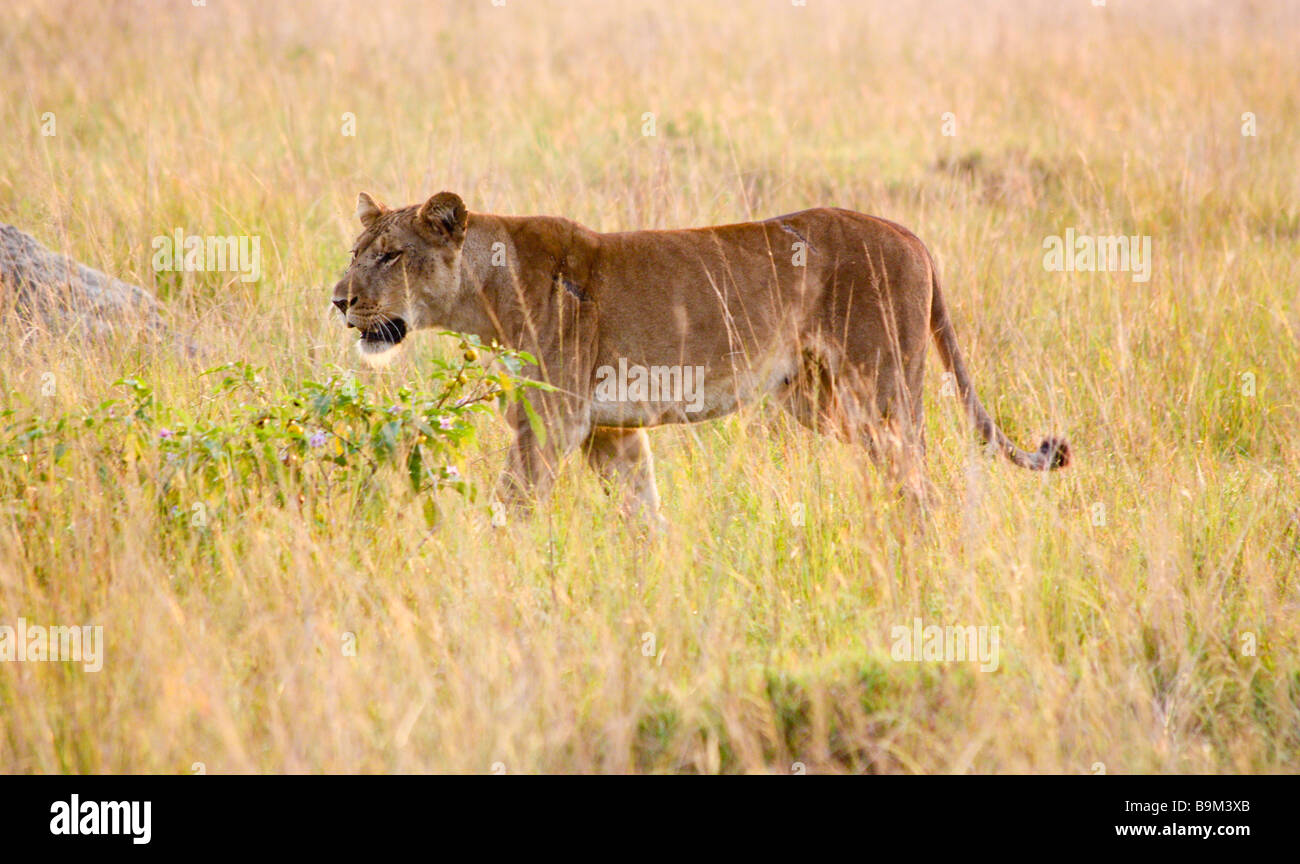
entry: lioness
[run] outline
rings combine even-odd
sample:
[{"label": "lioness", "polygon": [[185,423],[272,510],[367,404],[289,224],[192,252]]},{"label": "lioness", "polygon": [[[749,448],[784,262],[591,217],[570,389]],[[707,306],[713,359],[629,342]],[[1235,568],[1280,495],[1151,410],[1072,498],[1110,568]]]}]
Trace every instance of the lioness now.
[{"label": "lioness", "polygon": [[355,212],[362,226],[348,269],[333,289],[333,303],[360,334],[360,350],[371,362],[382,361],[413,330],[436,327],[468,333],[534,354],[539,363],[528,372],[557,389],[529,396],[547,432],[539,439],[523,411],[511,409],[515,437],[499,494],[518,504],[547,493],[563,456],[578,447],[601,475],[627,483],[631,503],[654,514],[659,503],[645,427],[717,418],[768,393],[806,427],[859,441],[892,466],[918,470],[924,455],[921,393],[927,340],[931,335],[982,440],[1020,467],[1043,471],[1068,464],[1066,442],[1049,437],[1032,454],[1014,446],[991,419],[972,388],[927,248],[911,231],[886,220],[840,209],[817,208],[766,220],[706,228],[598,233],[565,218],[501,216],[468,212],[460,196],[442,191],[421,204],[391,210],[361,192]]}]

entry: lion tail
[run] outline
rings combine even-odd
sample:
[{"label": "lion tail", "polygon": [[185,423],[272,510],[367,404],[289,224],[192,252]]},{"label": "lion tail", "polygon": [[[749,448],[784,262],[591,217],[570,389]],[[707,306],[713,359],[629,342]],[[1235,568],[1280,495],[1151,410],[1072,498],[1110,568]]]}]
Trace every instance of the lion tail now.
[{"label": "lion tail", "polygon": [[958,393],[965,406],[967,413],[986,447],[998,449],[1011,463],[1030,470],[1051,470],[1065,467],[1071,461],[1068,443],[1062,438],[1048,437],[1042,441],[1037,451],[1031,453],[1020,449],[1007,438],[987,412],[975,392],[956,339],[955,332],[945,306],[935,267],[931,261],[932,287],[930,326],[940,358],[946,370],[954,376]]}]

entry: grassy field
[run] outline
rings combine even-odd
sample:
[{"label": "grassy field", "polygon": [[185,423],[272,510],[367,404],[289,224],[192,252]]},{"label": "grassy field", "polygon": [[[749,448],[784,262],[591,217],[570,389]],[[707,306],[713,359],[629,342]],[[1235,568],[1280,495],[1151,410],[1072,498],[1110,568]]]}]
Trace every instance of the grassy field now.
[{"label": "grassy field", "polygon": [[[0,20],[0,221],[158,295],[175,330],[204,347],[198,358],[132,334],[90,347],[73,332],[28,333],[6,317],[0,395],[0,622],[103,626],[103,669],[65,662],[0,662],[0,772],[1291,772],[1300,770],[1300,154],[1300,11],[1293,2],[826,2],[400,2],[296,4],[18,2]],[[453,338],[421,334],[387,371],[364,370],[327,303],[357,229],[351,213],[359,189],[397,205],[453,189],[476,211],[565,214],[600,230],[703,225],[836,204],[911,226],[935,254],[962,344],[983,402],[1022,446],[1055,432],[1070,438],[1075,464],[1045,476],[984,457],[931,357],[927,378],[929,474],[939,494],[929,522],[919,525],[857,449],[810,435],[765,406],[713,423],[652,432],[668,534],[650,539],[620,517],[590,472],[575,462],[537,518],[493,528],[485,502],[444,485],[414,491],[403,455],[324,480],[294,395],[332,378],[358,386],[351,423],[373,432],[383,406],[440,392],[462,350]],[[191,234],[260,237],[262,278],[246,283],[230,272],[155,272],[152,239],[180,228]],[[1044,239],[1076,233],[1151,237],[1152,274],[1045,270]],[[998,628],[998,664],[896,660],[894,628],[927,625]],[[463,418],[477,434],[446,454],[471,485],[489,490],[508,444],[506,426],[489,411]],[[217,459],[205,475],[168,456],[201,426],[220,442],[261,441],[252,409],[279,430],[238,468]],[[204,369],[240,360],[261,371],[223,387]]]}]

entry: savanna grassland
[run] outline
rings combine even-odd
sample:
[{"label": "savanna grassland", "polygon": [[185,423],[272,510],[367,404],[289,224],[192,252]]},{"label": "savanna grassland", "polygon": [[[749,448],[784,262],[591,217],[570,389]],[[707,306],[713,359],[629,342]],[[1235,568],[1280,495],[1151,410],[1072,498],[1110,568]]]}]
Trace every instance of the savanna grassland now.
[{"label": "savanna grassland", "polygon": [[[124,327],[109,341],[5,317],[0,365],[0,622],[103,626],[104,664],[0,662],[0,772],[1292,772],[1300,768],[1300,8],[1289,2],[826,2],[532,2],[104,3],[17,1],[0,18],[0,221],[158,296],[174,336],[158,340]],[[931,356],[927,378],[929,471],[937,496],[921,522],[856,447],[813,436],[765,405],[717,422],[652,432],[668,532],[656,538],[624,518],[577,459],[534,519],[493,527],[486,500],[509,438],[495,409],[454,414],[454,436],[433,423],[446,389],[494,386],[454,337],[418,334],[388,370],[365,370],[328,300],[356,232],[353,201],[362,188],[395,205],[453,189],[476,211],[564,214],[600,230],[707,225],[835,204],[911,226],[930,245],[980,397],[1017,442],[1067,435],[1074,464],[1047,476],[983,455]],[[260,237],[262,278],[246,283],[230,272],[155,272],[152,240],[180,228],[191,234]],[[1150,281],[1128,272],[1051,272],[1043,267],[1045,237],[1079,233],[1151,237]],[[931,624],[999,628],[998,665],[893,660],[892,627]]]}]

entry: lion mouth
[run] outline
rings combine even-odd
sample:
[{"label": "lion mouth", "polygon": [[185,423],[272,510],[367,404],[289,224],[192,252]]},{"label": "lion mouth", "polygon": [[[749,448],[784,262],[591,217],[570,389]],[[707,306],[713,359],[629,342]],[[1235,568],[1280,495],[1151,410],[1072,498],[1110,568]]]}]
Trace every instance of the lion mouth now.
[{"label": "lion mouth", "polygon": [[361,341],[375,347],[396,345],[402,341],[407,332],[407,326],[403,318],[392,318],[378,323],[361,332]]}]

